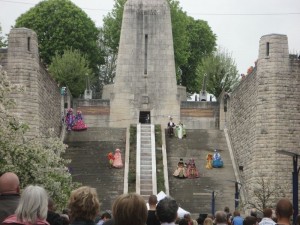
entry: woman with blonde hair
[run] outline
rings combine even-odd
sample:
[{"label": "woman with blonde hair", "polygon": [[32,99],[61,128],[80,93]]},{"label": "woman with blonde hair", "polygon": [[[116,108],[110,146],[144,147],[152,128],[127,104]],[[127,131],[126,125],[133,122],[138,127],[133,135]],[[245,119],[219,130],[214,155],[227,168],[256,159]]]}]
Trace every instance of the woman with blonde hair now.
[{"label": "woman with blonde hair", "polygon": [[124,194],[117,197],[113,204],[112,209],[113,217],[115,224],[116,225],[145,225],[146,223],[148,212],[145,200],[139,195],[135,193],[127,193],[129,194]]},{"label": "woman with blonde hair", "polygon": [[69,204],[71,225],[94,225],[95,223],[95,219],[98,214],[100,209],[100,205],[97,194],[96,189],[88,186],[83,186],[71,192],[71,195],[69,200]]},{"label": "woman with blonde hair", "polygon": [[207,219],[206,217],[203,223],[203,225],[213,225],[213,220],[211,218],[207,217]]},{"label": "woman with blonde hair", "polygon": [[18,224],[19,225],[49,225],[47,221],[46,222],[48,207],[48,196],[46,190],[40,186],[36,186],[30,185],[25,188],[21,195],[19,203],[14,215],[7,217],[2,223],[2,225]]}]

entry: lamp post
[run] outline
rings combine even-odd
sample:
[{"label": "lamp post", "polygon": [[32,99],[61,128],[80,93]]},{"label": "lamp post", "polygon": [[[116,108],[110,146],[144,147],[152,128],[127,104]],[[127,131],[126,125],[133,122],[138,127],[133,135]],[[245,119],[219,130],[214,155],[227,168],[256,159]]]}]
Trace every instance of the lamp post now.
[{"label": "lamp post", "polygon": [[211,192],[211,212],[214,217],[215,211],[215,190],[205,189],[203,190],[210,192]]},{"label": "lamp post", "polygon": [[239,185],[242,186],[242,184],[240,182],[232,180],[227,180],[227,181],[235,183],[235,192],[234,197],[235,209],[237,209],[239,205],[239,196],[240,190]]},{"label": "lamp post", "polygon": [[300,166],[298,169],[298,158],[300,155],[300,154],[291,151],[281,150],[277,150],[276,152],[280,154],[291,156],[293,160],[293,168],[292,177],[293,195],[293,222],[295,223],[299,210],[298,209],[298,177]]}]

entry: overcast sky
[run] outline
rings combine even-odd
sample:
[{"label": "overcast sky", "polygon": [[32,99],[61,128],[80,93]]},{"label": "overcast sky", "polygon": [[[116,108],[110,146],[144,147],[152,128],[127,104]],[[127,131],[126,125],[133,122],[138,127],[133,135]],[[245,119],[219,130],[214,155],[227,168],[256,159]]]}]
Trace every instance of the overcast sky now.
[{"label": "overcast sky", "polygon": [[[217,44],[232,53],[232,57],[235,59],[239,73],[246,73],[248,67],[254,65],[254,61],[257,59],[258,53],[259,40],[262,35],[273,33],[286,34],[288,37],[290,53],[300,53],[300,0],[179,0],[180,5],[187,14],[197,19],[206,20],[214,32],[217,36]],[[15,23],[16,18],[39,2],[39,0],[0,0],[0,23],[4,34],[8,33],[10,29]],[[78,6],[83,9],[98,27],[102,25],[103,16],[110,12],[114,4],[114,0],[71,0]],[[147,2],[152,0],[143,0]]]}]

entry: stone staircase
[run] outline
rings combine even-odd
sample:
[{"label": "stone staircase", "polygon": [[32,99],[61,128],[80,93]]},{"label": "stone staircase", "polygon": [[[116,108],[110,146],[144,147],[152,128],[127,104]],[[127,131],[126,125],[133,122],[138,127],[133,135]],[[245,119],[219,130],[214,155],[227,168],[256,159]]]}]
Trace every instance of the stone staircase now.
[{"label": "stone staircase", "polygon": [[156,173],[156,165],[155,150],[154,125],[146,124],[137,124],[137,164],[136,162],[137,169],[137,178],[136,187],[137,193],[139,193],[143,196],[145,200],[148,200],[149,196],[153,194],[157,194]]},{"label": "stone staircase", "polygon": [[[179,139],[174,137],[170,138],[166,134],[167,162],[170,192],[170,196],[174,197],[182,208],[190,212],[194,218],[200,213],[211,213],[211,192],[215,191],[216,195],[215,200],[215,210],[223,210],[224,206],[229,206],[232,211],[234,208],[234,193],[235,189],[234,182],[235,178],[231,161],[225,138],[223,131],[215,130],[193,130],[189,129],[187,132],[187,138]],[[99,128],[90,128],[86,131],[80,132],[67,132],[65,142],[69,146],[63,158],[72,160],[69,166],[74,181],[79,182],[83,185],[88,185],[96,188],[98,193],[101,204],[101,211],[110,209],[115,198],[124,192],[124,169],[110,169],[106,155],[117,148],[121,149],[123,162],[125,161],[126,129],[97,127]],[[137,140],[140,139],[140,146],[137,145],[137,159],[140,163],[136,174],[141,176],[136,180],[137,184],[136,192],[140,193],[147,201],[150,194],[157,194],[156,179],[156,170],[155,153],[150,146],[155,143],[154,136],[154,125],[141,124],[139,129]],[[189,158],[194,158],[201,177],[196,179],[177,179],[172,175],[180,158],[187,162]],[[206,159],[207,153],[212,153],[215,148],[219,149],[224,162],[224,168],[209,170],[205,169]]]},{"label": "stone staircase", "polygon": [[109,128],[105,128],[88,128],[88,130],[79,132],[66,132],[65,142],[68,146],[67,150],[64,156],[64,158],[72,160],[68,166],[72,175],[73,181],[96,188],[101,204],[101,211],[111,209],[113,201],[118,195],[123,194],[124,188],[124,168],[120,169],[110,169],[107,158],[107,154],[114,151],[118,147],[121,151],[123,163],[124,163],[125,153],[126,129]]},{"label": "stone staircase", "polygon": [[[170,195],[176,199],[180,206],[194,215],[199,215],[199,213],[211,213],[212,201],[212,191],[215,191],[215,211],[219,210],[223,210],[225,206],[229,206],[230,210],[234,210],[234,204],[235,182],[234,184],[235,178],[232,164],[224,133],[223,131],[217,130],[188,129],[187,132],[187,138],[181,139],[174,137],[170,138],[166,135],[167,156],[167,160],[170,191]],[[190,158],[194,158],[197,168],[200,173],[200,178],[192,179],[179,179],[173,176],[174,171],[180,158],[183,158],[184,162],[187,162]],[[211,170],[207,170],[205,167],[206,163],[206,157],[208,153],[213,153],[215,148],[218,148],[224,162],[224,168],[215,168]]]}]

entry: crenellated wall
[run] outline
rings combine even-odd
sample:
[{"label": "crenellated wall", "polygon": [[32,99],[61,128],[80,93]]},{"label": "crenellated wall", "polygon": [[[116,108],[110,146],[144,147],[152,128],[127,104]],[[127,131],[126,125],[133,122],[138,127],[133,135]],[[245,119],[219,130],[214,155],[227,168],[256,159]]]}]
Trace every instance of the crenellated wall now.
[{"label": "crenellated wall", "polygon": [[11,30],[8,39],[8,50],[1,50],[1,64],[7,72],[9,78],[12,84],[22,87],[25,91],[12,93],[11,96],[16,102],[16,106],[13,111],[20,119],[22,121],[27,123],[30,129],[26,136],[31,137],[41,134],[46,134],[50,130],[54,131],[54,134],[58,136],[61,130],[61,115],[62,109],[60,91],[58,85],[40,63],[38,48],[38,40],[35,32],[26,28],[15,28]]},{"label": "crenellated wall", "polygon": [[271,181],[269,185],[276,186],[281,185],[288,197],[292,197],[292,157],[286,156],[278,153],[277,150],[285,150],[294,152],[300,154],[300,90],[299,86],[300,78],[300,62],[299,58],[289,55],[287,35],[271,34],[261,37],[259,45],[259,54],[257,65],[252,74],[247,76],[231,94],[228,103],[228,129],[233,147],[234,154],[239,166],[243,166],[243,171],[240,171],[249,200],[253,191],[259,180],[263,177]]}]

